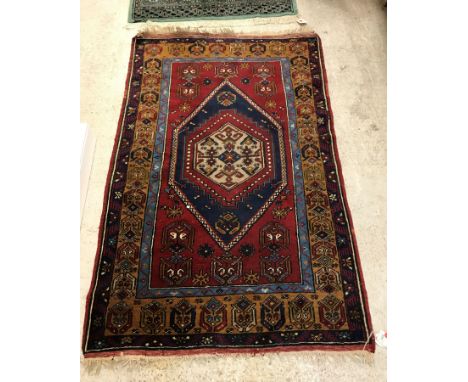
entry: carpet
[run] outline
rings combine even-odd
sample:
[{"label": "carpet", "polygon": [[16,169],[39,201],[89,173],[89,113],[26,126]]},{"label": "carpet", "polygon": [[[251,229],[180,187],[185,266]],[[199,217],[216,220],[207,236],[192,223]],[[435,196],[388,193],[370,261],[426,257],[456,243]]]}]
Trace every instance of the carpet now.
[{"label": "carpet", "polygon": [[219,0],[131,0],[129,14],[129,22],[145,22],[149,20],[158,21],[173,21],[193,19],[232,18],[269,17],[297,14],[296,0]]},{"label": "carpet", "polygon": [[125,354],[151,354],[319,349],[335,350],[374,349],[369,311],[349,209],[347,205],[333,128],[320,40],[316,35],[256,39],[246,38],[171,37],[149,38],[137,37],[133,41],[125,95],[106,187],[94,276],[88,297],[83,343],[85,357]]}]

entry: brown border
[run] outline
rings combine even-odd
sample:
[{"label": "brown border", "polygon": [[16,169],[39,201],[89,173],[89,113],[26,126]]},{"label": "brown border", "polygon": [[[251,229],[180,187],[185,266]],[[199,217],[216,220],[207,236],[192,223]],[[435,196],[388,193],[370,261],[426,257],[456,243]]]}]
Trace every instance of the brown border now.
[{"label": "brown border", "polygon": [[[120,115],[107,177],[98,236],[98,244],[94,264],[91,284],[87,295],[83,328],[82,347],[84,358],[98,358],[130,355],[149,356],[213,354],[241,353],[256,354],[262,354],[274,352],[309,351],[342,351],[365,350],[375,353],[375,344],[367,295],[353,223],[347,199],[341,163],[339,156],[334,125],[334,120],[329,96],[328,81],[324,58],[321,38],[314,32],[263,36],[228,34],[220,34],[204,33],[192,34],[188,32],[177,32],[172,34],[157,34],[147,33],[139,34],[133,37],[123,101]],[[352,237],[357,268],[369,335],[368,343],[352,345],[322,345],[318,344],[283,346],[267,348],[221,348],[178,350],[132,350],[84,352],[86,343],[91,305],[90,305],[96,281],[97,272],[100,262],[100,255],[103,238],[104,227],[113,167],[119,144],[125,114],[125,108],[127,101],[128,88],[131,80],[131,71],[136,42],[137,38],[163,38],[180,38],[180,37],[203,38],[275,39],[316,37],[319,43],[321,68],[323,75],[323,81],[327,103],[327,111],[329,115],[329,128],[333,143],[333,151],[340,181],[340,188],[349,223],[349,227]]]}]

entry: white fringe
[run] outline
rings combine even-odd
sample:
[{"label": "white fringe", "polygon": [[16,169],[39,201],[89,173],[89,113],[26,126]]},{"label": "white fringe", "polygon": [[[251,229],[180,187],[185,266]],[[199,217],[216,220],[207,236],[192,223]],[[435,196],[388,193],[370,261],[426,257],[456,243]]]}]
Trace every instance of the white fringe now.
[{"label": "white fringe", "polygon": [[[254,35],[258,33],[258,37],[264,36],[313,32],[307,24],[299,24],[297,16],[286,16],[278,18],[260,18],[244,20],[231,20],[222,22],[217,20],[192,21],[172,23],[161,23],[149,21],[145,23],[129,24],[125,26],[125,29],[134,31],[138,34],[154,35],[161,34],[181,33],[188,34],[206,33],[215,34],[245,34]],[[229,28],[225,27],[229,24]]]},{"label": "white fringe", "polygon": [[218,380],[253,381],[267,380],[274,381],[281,375],[288,376],[287,380],[295,381],[302,380],[306,371],[309,382],[315,380],[312,376],[328,375],[354,369],[360,373],[374,373],[375,354],[367,352],[354,351],[340,352],[300,351],[302,352],[286,352],[255,354],[234,354],[163,356],[127,356],[111,358],[101,358],[81,359],[81,372],[82,380],[91,381],[151,381],[174,380],[178,382],[188,380],[199,381],[202,377],[206,381]]}]

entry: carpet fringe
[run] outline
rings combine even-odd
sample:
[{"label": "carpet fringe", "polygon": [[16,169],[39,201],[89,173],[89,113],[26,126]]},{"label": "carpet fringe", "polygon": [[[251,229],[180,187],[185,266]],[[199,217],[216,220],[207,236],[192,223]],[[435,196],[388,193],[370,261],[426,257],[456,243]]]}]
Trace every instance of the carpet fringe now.
[{"label": "carpet fringe", "polygon": [[[148,37],[162,35],[173,35],[185,37],[192,37],[196,35],[216,36],[220,35],[239,36],[247,35],[259,38],[263,36],[286,36],[300,34],[309,34],[313,33],[312,28],[307,25],[299,25],[294,18],[293,22],[279,23],[275,20],[271,19],[273,21],[260,24],[253,23],[246,26],[231,24],[227,28],[225,23],[219,24],[219,23],[211,25],[209,24],[197,26],[192,23],[180,23],[176,26],[160,23],[148,22],[135,28],[128,28],[126,29],[137,31],[137,36]],[[247,28],[248,32],[244,32]]]},{"label": "carpet fringe", "polygon": [[234,28],[225,28],[225,27],[213,29],[207,28],[179,27],[172,27],[161,30],[150,27],[143,28],[137,33],[137,37],[155,38],[162,37],[174,37],[217,38],[235,38],[239,37],[264,38],[274,37],[291,38],[315,35],[315,32],[311,29],[298,26],[284,29],[277,29],[270,31],[263,31],[262,34],[256,34],[255,31],[251,30],[245,33],[236,31]]},{"label": "carpet fringe", "polygon": [[258,26],[265,27],[273,24],[277,26],[278,25],[296,24],[300,18],[299,15],[290,15],[292,16],[270,17],[264,17],[241,19],[230,19],[226,20],[222,19],[217,20],[215,19],[199,20],[201,19],[186,20],[166,22],[149,21],[137,23],[130,23],[124,26],[126,30],[138,30],[142,28],[149,27],[157,28],[161,30],[173,28],[175,26],[184,27],[186,26],[196,28],[210,28],[212,29],[221,28],[227,25],[237,28],[248,28]]},{"label": "carpet fringe", "polygon": [[129,356],[106,358],[81,358],[81,376],[113,376],[113,381],[117,380],[119,375],[137,374],[139,380],[145,381],[152,380],[157,376],[160,371],[171,368],[172,365],[188,362],[193,362],[198,365],[209,364],[212,366],[218,359],[223,359],[223,365],[226,360],[232,364],[244,361],[251,362],[252,358],[259,358],[257,362],[274,362],[291,356],[297,361],[308,363],[318,370],[324,370],[336,367],[342,368],[344,363],[351,364],[366,368],[371,368],[374,364],[374,357],[370,352],[353,351],[336,353],[324,352],[284,352],[264,354],[260,353],[244,354],[189,355],[156,357],[140,356]]}]

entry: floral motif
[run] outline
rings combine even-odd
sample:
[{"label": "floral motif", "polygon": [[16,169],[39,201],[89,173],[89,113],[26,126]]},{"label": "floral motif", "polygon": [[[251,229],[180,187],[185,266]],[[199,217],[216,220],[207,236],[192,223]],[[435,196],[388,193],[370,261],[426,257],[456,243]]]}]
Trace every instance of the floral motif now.
[{"label": "floral motif", "polygon": [[240,246],[239,253],[243,256],[248,257],[252,255],[255,251],[255,247],[251,244],[244,244]]},{"label": "floral motif", "polygon": [[206,258],[212,256],[214,253],[214,249],[208,244],[202,244],[198,249],[198,255]]},{"label": "floral motif", "polygon": [[204,286],[208,284],[209,279],[209,275],[205,272],[202,270],[197,274],[195,274],[193,279],[192,281],[194,285],[199,286]]}]

